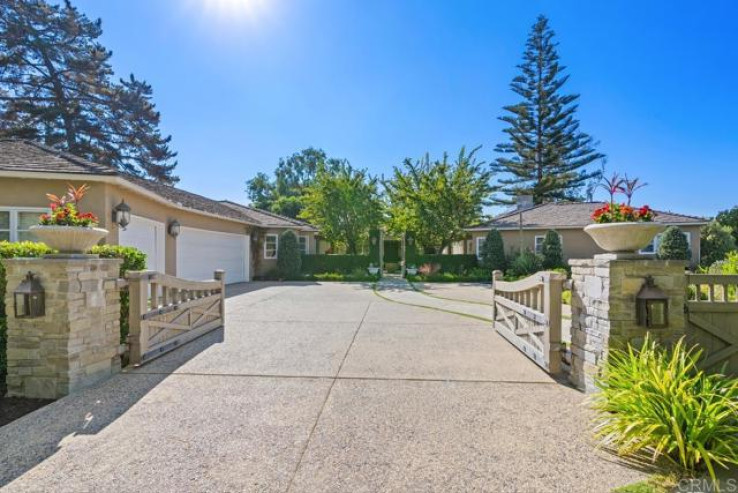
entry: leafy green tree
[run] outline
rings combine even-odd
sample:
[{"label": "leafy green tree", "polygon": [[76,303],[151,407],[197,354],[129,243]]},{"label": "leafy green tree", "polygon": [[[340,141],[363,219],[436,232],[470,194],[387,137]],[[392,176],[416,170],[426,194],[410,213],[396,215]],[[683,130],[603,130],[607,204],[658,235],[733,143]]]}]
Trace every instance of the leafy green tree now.
[{"label": "leafy green tree", "polygon": [[425,247],[440,253],[454,242],[462,240],[467,236],[464,228],[479,221],[482,216],[483,206],[488,204],[489,197],[493,189],[490,183],[492,173],[484,163],[476,161],[475,155],[479,148],[474,149],[469,153],[462,147],[455,161],[450,162],[446,153],[440,161],[431,161],[429,155],[415,162],[405,158],[402,166],[394,168],[393,177],[384,183],[387,199],[389,203],[389,228],[399,234],[409,230],[415,232],[417,241]]},{"label": "leafy green tree", "polygon": [[732,251],[738,249],[737,243],[733,236],[733,230],[728,226],[722,224],[716,220],[713,220],[701,230],[700,242],[701,262],[702,266],[709,266],[717,261],[725,259],[726,255]]},{"label": "leafy green tree", "polygon": [[307,188],[312,184],[320,170],[336,170],[348,162],[334,158],[328,158],[323,150],[310,147],[285,158],[280,158],[274,173],[274,178],[270,178],[267,174],[260,172],[253,178],[247,181],[247,194],[253,206],[290,217],[297,218],[300,214],[304,206],[302,199]]},{"label": "leafy green tree", "polygon": [[382,220],[382,203],[378,192],[377,179],[370,176],[366,170],[355,169],[345,162],[333,169],[320,168],[312,184],[306,188],[303,198],[303,209],[299,217],[320,228],[322,237],[328,242],[345,244],[348,254],[357,254],[362,243],[368,239],[369,231],[379,225]]},{"label": "leafy green tree", "polygon": [[690,247],[686,237],[682,231],[677,226],[671,226],[662,234],[658,252],[658,258],[666,260],[690,260],[691,256]]},{"label": "leafy green tree", "polygon": [[514,78],[510,86],[513,92],[521,97],[521,101],[503,108],[506,114],[499,119],[508,124],[504,130],[508,141],[498,145],[496,149],[501,155],[491,167],[504,176],[499,180],[500,190],[504,196],[494,199],[500,203],[512,204],[518,195],[532,195],[536,204],[557,199],[580,200],[582,191],[592,181],[600,178],[601,170],[588,170],[588,165],[604,158],[603,154],[596,151],[593,138],[580,130],[580,123],[576,117],[579,95],[562,93],[562,88],[570,76],[564,74],[565,67],[560,64],[553,32],[546,17],[539,16],[531,31],[527,41],[522,63],[518,67],[521,73]]},{"label": "leafy green tree", "polygon": [[543,259],[543,268],[548,269],[553,269],[562,267],[564,264],[561,240],[559,234],[555,231],[549,230],[546,234],[543,241],[541,254]]},{"label": "leafy green tree", "polygon": [[485,269],[489,271],[499,270],[504,272],[506,265],[506,258],[504,250],[504,245],[502,237],[500,233],[496,228],[492,228],[488,233],[482,245],[480,253],[481,259],[481,266]]},{"label": "leafy green tree", "polygon": [[41,0],[8,0],[0,3],[0,135],[38,140],[95,162],[112,165],[123,171],[150,178],[166,184],[176,183],[179,179],[173,175],[176,153],[170,149],[171,137],[162,135],[159,129],[160,115],[152,101],[152,86],[132,76],[115,82],[110,60],[112,54],[99,41],[102,31],[100,20],[91,20],[72,6],[68,0],[59,5]]},{"label": "leafy green tree", "polygon": [[734,206],[733,208],[719,212],[716,218],[717,222],[724,226],[727,226],[731,228],[733,237],[738,245],[738,206]]},{"label": "leafy green tree", "polygon": [[278,244],[277,265],[277,269],[281,277],[287,279],[293,279],[300,275],[301,267],[301,255],[298,238],[294,232],[290,231],[286,231],[280,235]]}]

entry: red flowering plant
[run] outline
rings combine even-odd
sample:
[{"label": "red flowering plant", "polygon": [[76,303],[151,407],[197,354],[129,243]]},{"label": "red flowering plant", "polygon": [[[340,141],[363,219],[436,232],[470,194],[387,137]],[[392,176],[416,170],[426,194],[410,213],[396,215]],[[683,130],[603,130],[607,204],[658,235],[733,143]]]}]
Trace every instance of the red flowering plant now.
[{"label": "red flowering plant", "polygon": [[[610,196],[610,202],[595,210],[591,217],[595,223],[646,222],[651,222],[657,214],[647,205],[640,207],[634,207],[630,205],[631,198],[635,190],[642,188],[646,184],[638,184],[638,179],[631,180],[627,178],[622,178],[615,172],[611,178],[605,178],[600,186],[606,190]],[[616,203],[615,196],[622,193],[626,195],[628,199],[628,203]]]},{"label": "red flowering plant", "polygon": [[64,226],[93,227],[97,226],[99,222],[97,216],[91,212],[83,213],[79,212],[78,204],[90,188],[86,184],[76,187],[70,184],[66,194],[60,197],[53,194],[45,194],[50,201],[51,214],[44,214],[40,216],[39,224],[49,226]]}]

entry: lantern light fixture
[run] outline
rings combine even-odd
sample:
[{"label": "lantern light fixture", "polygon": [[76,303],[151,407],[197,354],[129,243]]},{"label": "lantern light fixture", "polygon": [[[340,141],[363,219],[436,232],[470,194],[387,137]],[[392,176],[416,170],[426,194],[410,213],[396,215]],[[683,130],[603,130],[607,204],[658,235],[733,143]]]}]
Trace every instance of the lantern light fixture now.
[{"label": "lantern light fixture", "polygon": [[180,223],[176,220],[174,220],[169,223],[168,228],[168,232],[171,236],[175,238],[178,237],[181,231],[181,227]]},{"label": "lantern light fixture", "polygon": [[24,279],[14,292],[14,310],[15,318],[32,318],[45,316],[45,296],[43,288],[38,278],[29,271]]},{"label": "lantern light fixture", "polygon": [[113,208],[113,223],[117,224],[121,228],[125,229],[130,222],[131,214],[131,209],[129,205],[124,202],[126,201],[122,200],[119,204]]},{"label": "lantern light fixture", "polygon": [[637,319],[638,325],[650,328],[663,328],[668,326],[668,296],[660,289],[655,284],[652,276],[647,276],[644,283],[636,297]]}]

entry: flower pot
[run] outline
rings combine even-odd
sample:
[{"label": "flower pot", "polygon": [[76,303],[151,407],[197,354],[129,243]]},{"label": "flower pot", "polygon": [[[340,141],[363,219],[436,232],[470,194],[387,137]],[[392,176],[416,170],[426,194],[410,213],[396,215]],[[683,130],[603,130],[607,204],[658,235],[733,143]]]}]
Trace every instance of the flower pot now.
[{"label": "flower pot", "polygon": [[417,275],[417,268],[406,268],[406,271],[407,275],[411,275],[413,276]]},{"label": "flower pot", "polygon": [[369,267],[368,270],[369,274],[372,275],[377,275],[379,272],[379,267]]},{"label": "flower pot", "polygon": [[107,235],[108,231],[104,229],[93,227],[42,225],[30,226],[29,231],[40,241],[63,254],[82,254],[88,251]]},{"label": "flower pot", "polygon": [[655,236],[666,229],[666,225],[650,222],[624,222],[618,223],[591,224],[585,227],[584,231],[588,233],[599,247],[608,252],[619,253],[634,253],[648,246]]}]

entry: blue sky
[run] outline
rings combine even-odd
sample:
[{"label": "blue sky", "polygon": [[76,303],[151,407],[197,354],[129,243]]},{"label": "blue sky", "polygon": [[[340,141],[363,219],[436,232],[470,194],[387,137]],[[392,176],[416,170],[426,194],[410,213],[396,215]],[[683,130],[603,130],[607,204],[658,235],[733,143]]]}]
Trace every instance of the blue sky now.
[{"label": "blue sky", "polygon": [[180,187],[215,198],[245,201],[244,182],[259,171],[272,172],[279,158],[312,145],[378,174],[386,174],[405,157],[457,152],[460,146],[483,146],[479,156],[488,162],[494,159],[494,145],[501,140],[501,107],[517,100],[509,88],[529,29],[539,12],[548,16],[560,42],[560,54],[572,78],[565,89],[581,94],[579,115],[583,129],[600,141],[599,149],[608,155],[607,169],[641,177],[650,184],[634,201],[658,208],[708,216],[738,203],[738,41],[735,26],[738,4],[729,0],[705,2],[660,1],[604,2],[579,1],[365,0],[241,0],[239,8],[226,8],[236,0],[72,0],[85,14],[103,19],[103,43],[114,52],[113,65],[120,76],[132,72],[153,85],[165,132],[173,134],[173,146],[179,153]]}]

